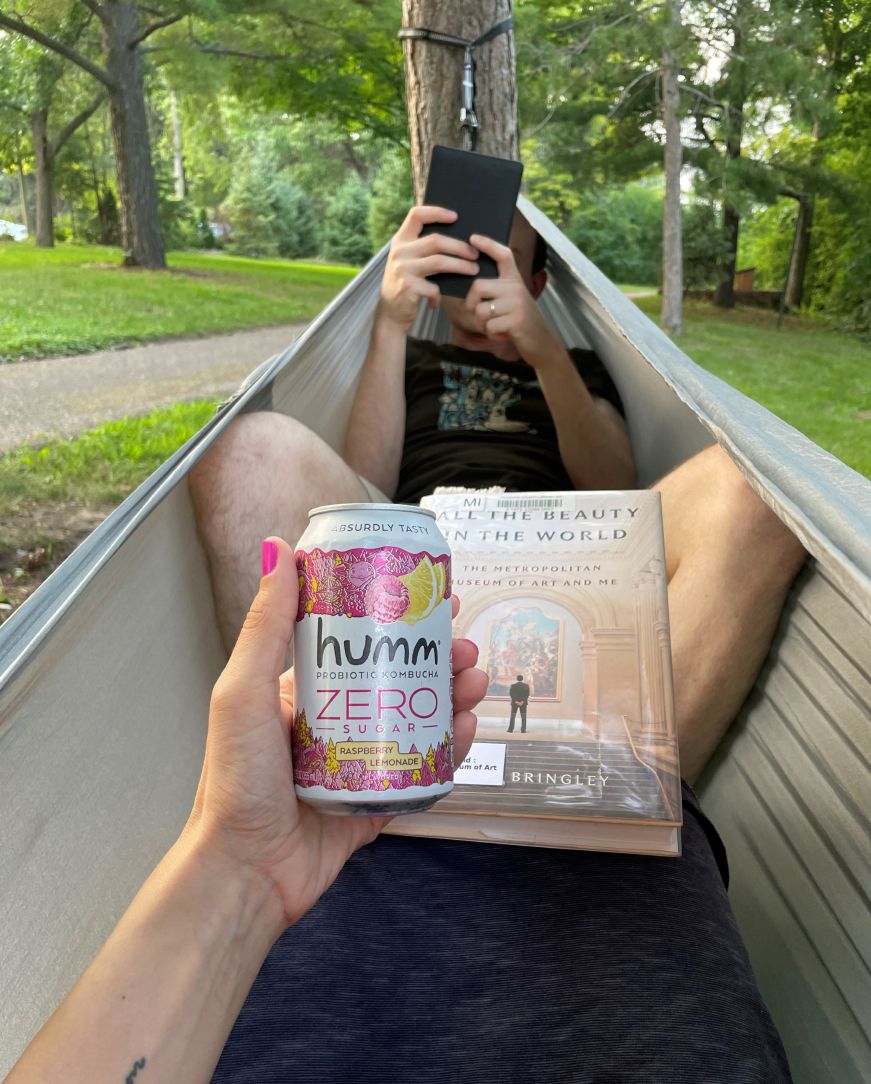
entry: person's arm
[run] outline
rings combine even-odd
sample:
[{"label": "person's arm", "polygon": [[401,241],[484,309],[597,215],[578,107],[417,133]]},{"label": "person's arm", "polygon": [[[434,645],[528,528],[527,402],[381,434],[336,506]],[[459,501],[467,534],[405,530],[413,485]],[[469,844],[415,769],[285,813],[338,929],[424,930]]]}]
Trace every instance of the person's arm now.
[{"label": "person's arm", "polygon": [[193,831],[180,839],[146,881],[106,944],[35,1039],[7,1080],[7,1084],[31,1084],[35,1081],[95,1082],[208,1081],[241,1006],[270,948],[284,928],[283,912],[273,889],[264,882],[242,876],[237,868],[210,852],[206,839]]},{"label": "person's arm", "polygon": [[631,489],[637,485],[635,468],[625,423],[615,408],[606,400],[591,394],[563,345],[553,337],[552,343],[542,342],[542,347],[521,356],[534,368],[556,428],[561,459],[574,485],[580,490],[613,489]]},{"label": "person's arm", "polygon": [[[293,712],[292,673],[280,674],[295,625],[298,598],[296,562],[288,544],[270,539],[277,559],[272,572],[265,574],[238,641],[212,696],[204,766],[191,815],[178,841],[152,873],[89,968],[23,1054],[6,1084],[62,1081],[66,1084],[177,1082],[208,1083],[234,1021],[273,941],[307,912],[336,877],[350,854],[376,837],[389,818],[330,817],[298,803],[294,793],[289,733]],[[478,651],[468,640],[453,640],[455,764],[460,762],[470,747],[476,722],[471,710],[486,691],[487,676],[473,667]]]},{"label": "person's arm", "polygon": [[374,484],[392,499],[397,489],[405,434],[406,405],[404,381],[407,332],[384,315],[380,304],[375,315],[370,343],[346,431],[343,458],[359,474]]},{"label": "person's arm", "polygon": [[476,314],[484,334],[497,341],[511,341],[519,354],[535,371],[555,425],[561,459],[574,485],[579,489],[631,489],[637,484],[633,457],[626,427],[618,412],[606,401],[590,393],[565,348],[551,329],[519,273],[511,249],[481,235],[472,235],[472,243],[496,261],[499,274],[498,279],[477,279],[468,293],[467,304]]},{"label": "person's arm", "polygon": [[369,347],[346,431],[343,458],[358,473],[376,485],[390,498],[396,493],[405,433],[405,352],[407,335],[417,315],[419,301],[425,297],[433,309],[439,304],[439,287],[428,280],[428,276],[441,272],[476,274],[477,252],[465,242],[436,234],[420,235],[426,224],[453,222],[457,213],[442,208],[422,206],[411,210],[393,240],[384,274]]}]

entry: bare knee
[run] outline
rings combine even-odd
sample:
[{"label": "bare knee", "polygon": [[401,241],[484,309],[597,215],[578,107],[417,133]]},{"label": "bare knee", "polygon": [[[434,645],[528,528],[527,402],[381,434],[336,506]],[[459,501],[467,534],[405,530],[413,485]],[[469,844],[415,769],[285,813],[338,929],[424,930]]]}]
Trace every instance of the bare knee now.
[{"label": "bare knee", "polygon": [[286,416],[269,412],[256,412],[238,416],[192,468],[189,475],[189,487],[200,526],[207,524],[210,518],[221,513],[223,505],[229,502],[236,506],[245,502],[244,493],[250,493],[268,477],[280,477],[279,471],[291,464],[299,471],[304,471],[306,460],[314,445],[322,443],[319,438],[302,424]]},{"label": "bare knee", "polygon": [[271,453],[280,437],[282,445],[295,439],[302,447],[305,433],[312,435],[306,427],[290,418],[266,411],[239,415],[192,468],[189,475],[190,486],[195,498],[205,490],[210,489],[224,476],[244,470],[253,462],[262,463]]}]

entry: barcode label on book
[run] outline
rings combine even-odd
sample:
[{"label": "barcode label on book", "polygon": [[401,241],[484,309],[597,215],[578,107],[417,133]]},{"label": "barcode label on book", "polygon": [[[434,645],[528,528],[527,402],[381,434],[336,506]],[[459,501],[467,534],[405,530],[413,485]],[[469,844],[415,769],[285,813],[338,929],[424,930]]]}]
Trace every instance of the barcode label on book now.
[{"label": "barcode label on book", "polygon": [[537,498],[539,497],[525,497],[521,498],[498,498],[496,502],[499,509],[528,509],[532,510],[561,508],[563,505],[563,499],[559,497]]}]

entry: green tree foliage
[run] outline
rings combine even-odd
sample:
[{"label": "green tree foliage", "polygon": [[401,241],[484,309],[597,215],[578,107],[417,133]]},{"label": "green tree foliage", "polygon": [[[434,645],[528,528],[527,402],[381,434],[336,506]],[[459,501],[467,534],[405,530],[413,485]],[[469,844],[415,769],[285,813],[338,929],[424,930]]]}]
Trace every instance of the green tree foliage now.
[{"label": "green tree foliage", "polygon": [[278,244],[278,254],[285,258],[303,258],[317,255],[319,242],[317,226],[309,195],[286,172],[276,177],[271,188],[271,195],[274,202],[275,214],[275,222]]},{"label": "green tree foliage", "polygon": [[[315,12],[300,0],[152,0],[141,8],[143,29],[162,23],[142,44],[150,134],[159,190],[161,223],[170,246],[200,244],[211,237],[205,223],[226,220],[241,252],[304,257],[315,253],[358,263],[393,234],[411,201],[396,0],[330,0]],[[685,0],[682,66],[686,266],[690,285],[716,285],[712,264],[727,203],[740,216],[742,265],[756,264],[759,285],[781,289],[790,257],[798,195],[815,200],[804,302],[856,327],[868,324],[871,240],[869,230],[867,131],[871,130],[871,2],[857,0]],[[617,279],[657,281],[662,128],[658,118],[664,4],[619,0],[515,0],[525,191],[610,274]],[[49,130],[53,135],[93,97],[99,82],[70,62],[15,34],[0,38],[0,166],[8,175],[2,194],[8,217],[22,218],[20,191],[34,195],[31,124],[21,92],[34,90],[19,60],[8,60],[9,47],[62,70]],[[104,108],[73,134],[57,159],[55,179],[60,233],[79,239],[117,241],[119,191],[114,178],[111,130]],[[104,65],[103,26],[94,11],[109,0],[19,0],[0,9],[61,39],[68,19],[82,19],[75,45],[85,59]],[[187,197],[179,201],[172,187],[172,130],[168,110],[169,87],[175,91],[182,128]],[[736,150],[736,107],[740,106],[740,154]]]},{"label": "green tree foliage", "polygon": [[408,154],[397,152],[388,155],[383,159],[373,179],[368,217],[368,229],[370,242],[373,249],[378,249],[388,241],[398,229],[414,201],[410,160]]},{"label": "green tree foliage", "polygon": [[[105,96],[102,91],[95,91],[93,80],[78,68],[28,38],[14,34],[0,33],[0,111],[6,118],[7,137],[0,142],[0,154],[14,158],[16,169],[22,160],[22,143],[28,143],[28,164],[33,172],[36,207],[27,224],[40,246],[53,245],[56,192],[55,172],[61,155],[69,156],[69,143],[78,130],[101,105]],[[67,11],[62,7],[52,25],[55,36],[63,45],[87,47],[92,44],[93,28],[89,26],[90,15],[87,9],[76,7]]]},{"label": "green tree foliage", "polygon": [[728,251],[728,239],[724,237],[722,230],[721,211],[713,202],[700,199],[695,199],[682,209],[682,220],[684,272],[684,284],[687,289],[712,287],[716,284],[720,269]]},{"label": "green tree foliage", "polygon": [[739,263],[741,267],[755,267],[754,285],[761,289],[782,290],[792,248],[796,208],[794,201],[785,198],[768,207],[759,207],[746,217],[739,250]]},{"label": "green tree foliage", "polygon": [[235,251],[246,256],[265,257],[277,255],[277,242],[273,228],[274,208],[269,194],[273,178],[268,157],[252,154],[249,158],[238,163],[223,210],[230,229],[230,247]]},{"label": "green tree foliage", "polygon": [[653,284],[659,282],[662,253],[662,188],[658,185],[636,183],[619,188],[594,191],[582,199],[581,205],[572,215],[567,227],[567,235],[606,274],[616,282]]},{"label": "green tree foliage", "polygon": [[247,4],[231,0],[190,0],[189,6],[199,17],[187,26],[173,28],[174,49],[167,56],[167,68],[174,86],[181,91],[197,89],[200,71],[206,70],[205,78],[214,85],[218,69],[224,73],[233,94],[259,111],[286,111],[290,105],[295,116],[326,120],[350,133],[366,133],[395,142],[403,140],[407,127],[402,88],[402,51],[397,36],[400,18],[395,0],[330,0],[314,10],[308,0],[280,0]]},{"label": "green tree foliage", "polygon": [[222,211],[231,229],[230,244],[233,250],[248,256],[278,256],[296,258],[314,255],[318,247],[316,224],[309,199],[289,173],[278,168],[276,148],[267,139],[255,139],[239,161]]},{"label": "green tree foliage", "polygon": [[363,180],[351,173],[328,202],[323,221],[323,253],[328,259],[355,264],[363,264],[372,255],[372,246],[369,236],[369,192]]}]

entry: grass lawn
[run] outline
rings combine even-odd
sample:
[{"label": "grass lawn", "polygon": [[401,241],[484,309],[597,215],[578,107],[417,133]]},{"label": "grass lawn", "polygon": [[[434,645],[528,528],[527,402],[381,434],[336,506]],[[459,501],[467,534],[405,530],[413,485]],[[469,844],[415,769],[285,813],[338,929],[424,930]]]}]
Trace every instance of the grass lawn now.
[{"label": "grass lawn", "polygon": [[64,500],[85,504],[118,503],[146,478],[212,417],[219,399],[180,403],[139,416],[112,421],[86,431],[75,438],[54,440],[39,448],[24,447],[0,456],[0,548],[13,516],[24,503]]},{"label": "grass lawn", "polygon": [[[684,334],[676,342],[693,360],[772,411],[860,473],[871,477],[871,346],[855,338],[829,331],[821,321],[787,317],[782,330],[777,331],[777,313],[748,308],[727,312],[701,302],[688,302],[685,306]],[[659,316],[660,297],[640,298],[635,303],[656,320]]]},{"label": "grass lawn", "polygon": [[625,284],[619,284],[618,288],[623,292],[629,294],[634,294],[655,295],[658,287],[649,285]]},{"label": "grass lawn", "polygon": [[[23,448],[0,457],[0,623],[107,513],[209,419],[217,402],[211,399],[157,410],[144,416],[106,423],[73,439],[52,441],[41,448]],[[693,301],[685,307],[685,332],[678,345],[698,363],[754,398],[860,472],[871,477],[871,347],[853,338],[833,333],[817,321],[788,318],[782,331],[776,329],[776,315],[759,310],[724,312]],[[288,274],[298,272],[296,265],[256,265],[252,275],[274,276],[282,290]],[[659,313],[658,296],[640,298],[636,303],[655,319]],[[217,257],[219,266],[253,263]],[[211,267],[214,257],[184,257]],[[174,276],[153,276],[169,283],[192,281]],[[315,267],[314,271],[329,273],[334,269]],[[188,322],[194,310],[183,313]],[[111,313],[103,319],[109,328]]]},{"label": "grass lawn", "polygon": [[60,245],[53,249],[39,249],[24,243],[0,243],[0,360],[73,353],[167,337],[189,336],[312,319],[356,273],[357,268],[276,260],[255,260],[215,253],[170,253],[168,273],[121,269],[119,249],[96,246]]},{"label": "grass lawn", "polygon": [[0,456],[0,625],[9,615],[109,512],[210,419],[219,400],[180,403],[142,416],[106,423],[71,439],[55,440],[39,448],[25,447]]}]

